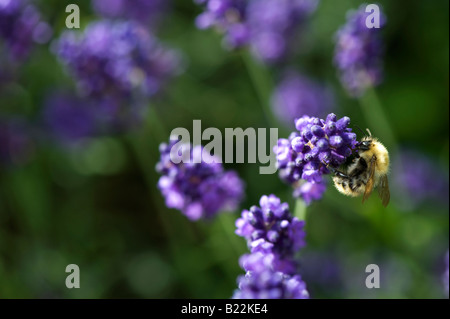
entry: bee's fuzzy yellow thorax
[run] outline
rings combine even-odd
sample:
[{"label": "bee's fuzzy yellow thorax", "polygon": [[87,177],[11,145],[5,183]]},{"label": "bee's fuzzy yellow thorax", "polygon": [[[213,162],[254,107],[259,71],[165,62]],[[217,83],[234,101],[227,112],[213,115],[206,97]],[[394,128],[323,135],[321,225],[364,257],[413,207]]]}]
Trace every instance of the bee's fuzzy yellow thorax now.
[{"label": "bee's fuzzy yellow thorax", "polygon": [[363,157],[368,164],[374,155],[376,158],[376,175],[380,176],[388,174],[389,170],[389,154],[385,146],[375,138],[371,137],[366,137],[362,140],[371,140],[372,142],[369,148],[369,150],[361,152],[359,156]]}]

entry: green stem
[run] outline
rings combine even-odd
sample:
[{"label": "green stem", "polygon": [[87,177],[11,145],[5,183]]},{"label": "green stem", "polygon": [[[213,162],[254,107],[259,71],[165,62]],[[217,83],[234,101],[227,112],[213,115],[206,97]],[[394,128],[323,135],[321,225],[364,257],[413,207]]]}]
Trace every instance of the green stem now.
[{"label": "green stem", "polygon": [[396,143],[395,140],[395,136],[387,118],[387,117],[378,97],[373,87],[369,87],[366,92],[359,100],[363,114],[368,124],[372,128],[371,130],[374,135],[380,137],[384,144],[390,147],[395,147]]},{"label": "green stem", "polygon": [[[237,257],[238,256],[242,253],[242,246],[239,244],[238,239],[239,239],[237,235],[235,234],[234,229],[235,229],[233,215],[225,213],[219,213],[219,215],[215,218],[219,218],[219,223],[223,230],[228,240],[232,247],[233,251]],[[229,221],[231,217],[232,221]]]},{"label": "green stem", "polygon": [[[369,87],[364,95],[359,99],[364,116],[368,125],[372,128],[371,133],[380,138],[380,139],[387,147],[391,156],[396,153],[397,144],[395,135],[376,92],[373,87]],[[385,219],[387,218],[386,211],[383,210],[373,215],[371,219],[372,223],[380,232],[380,234],[387,234],[386,229],[386,223]]]},{"label": "green stem", "polygon": [[8,186],[6,189],[11,191],[10,196],[13,202],[13,205],[19,208],[19,217],[21,225],[26,233],[35,239],[40,238],[46,238],[49,232],[51,216],[51,202],[49,196],[51,193],[47,177],[42,167],[44,166],[41,158],[37,158],[35,161],[11,173],[8,177]]},{"label": "green stem", "polygon": [[303,200],[301,199],[297,199],[295,205],[294,212],[294,216],[298,218],[300,220],[306,220],[307,206]]},{"label": "green stem", "polygon": [[169,246],[174,254],[177,248],[175,241],[176,236],[180,234],[176,226],[176,222],[170,215],[165,206],[164,200],[157,186],[159,177],[155,169],[156,164],[159,159],[159,143],[168,139],[168,134],[163,122],[159,118],[157,111],[153,104],[149,108],[144,122],[142,128],[128,137],[128,142],[135,156],[138,165],[143,175],[148,191],[150,197],[156,211],[154,212],[157,216],[162,227],[168,239]]},{"label": "green stem", "polygon": [[129,138],[129,143],[135,155],[138,164],[144,176],[152,203],[155,205],[157,215],[169,241],[170,244],[176,232],[168,221],[165,215],[163,217],[164,209],[163,201],[156,186],[158,179],[157,175],[155,171],[156,160],[147,149],[153,146],[156,147],[155,143],[148,143],[149,139],[145,139],[146,134],[143,134],[145,137],[134,135]]},{"label": "green stem", "polygon": [[268,72],[267,68],[257,63],[254,59],[249,52],[245,51],[242,54],[242,58],[257,95],[267,124],[271,127],[279,127],[279,123],[277,121],[273,116],[270,104],[271,96],[273,85],[270,74]]},{"label": "green stem", "polygon": [[[149,107],[146,119],[145,134],[147,136],[149,136],[153,134],[153,136],[157,143],[161,142],[162,141],[168,140],[169,136],[168,130],[166,128],[164,124],[160,119],[157,110],[157,106],[153,105]],[[157,148],[156,151],[157,153]]]}]

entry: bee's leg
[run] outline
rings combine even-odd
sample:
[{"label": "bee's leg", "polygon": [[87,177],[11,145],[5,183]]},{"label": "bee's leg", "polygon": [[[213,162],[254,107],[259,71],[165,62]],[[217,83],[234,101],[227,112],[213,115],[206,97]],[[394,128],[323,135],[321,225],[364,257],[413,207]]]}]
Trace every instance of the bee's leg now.
[{"label": "bee's leg", "polygon": [[331,172],[336,176],[347,179],[351,178],[348,175],[343,172],[336,169],[330,166],[327,166],[328,170],[330,170],[330,172]]}]

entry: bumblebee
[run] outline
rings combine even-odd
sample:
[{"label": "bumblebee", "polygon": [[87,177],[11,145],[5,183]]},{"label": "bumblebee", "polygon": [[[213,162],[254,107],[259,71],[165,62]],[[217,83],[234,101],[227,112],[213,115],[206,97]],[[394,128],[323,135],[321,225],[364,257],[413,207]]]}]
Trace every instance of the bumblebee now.
[{"label": "bumblebee", "polygon": [[389,170],[389,154],[385,146],[376,138],[371,136],[370,130],[366,130],[369,132],[369,136],[365,136],[360,142],[357,147],[357,152],[353,161],[344,172],[328,167],[331,172],[334,173],[333,181],[336,188],[342,194],[353,197],[363,195],[363,203],[369,198],[374,188],[378,188],[378,193],[385,208],[388,204],[390,199],[390,194],[387,174]]}]

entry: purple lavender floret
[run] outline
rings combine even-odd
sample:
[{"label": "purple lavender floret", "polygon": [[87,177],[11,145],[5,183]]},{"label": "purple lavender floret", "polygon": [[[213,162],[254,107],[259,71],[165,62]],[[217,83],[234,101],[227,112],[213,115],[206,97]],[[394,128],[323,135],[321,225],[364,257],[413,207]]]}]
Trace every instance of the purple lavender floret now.
[{"label": "purple lavender floret", "polygon": [[265,251],[263,252],[271,251],[284,258],[290,259],[294,253],[304,246],[305,231],[303,231],[304,221],[300,221],[296,217],[292,217],[287,203],[281,203],[280,199],[274,195],[264,196],[263,195],[260,200],[260,207],[256,206],[252,206],[249,210],[244,210],[241,217],[236,222],[236,234],[245,238],[249,247],[252,252]]},{"label": "purple lavender floret", "polygon": [[102,16],[106,18],[119,19],[133,20],[137,22],[153,26],[158,23],[162,16],[167,10],[170,0],[93,0],[92,5],[95,11]]},{"label": "purple lavender floret", "polygon": [[111,99],[119,103],[140,101],[156,94],[163,88],[166,81],[179,72],[180,62],[180,57],[177,52],[167,48],[163,45],[143,27],[133,22],[122,22],[100,21],[89,24],[81,35],[71,31],[66,31],[54,45],[54,51],[75,78],[82,93],[90,98],[102,100]]},{"label": "purple lavender floret", "polygon": [[292,126],[296,119],[306,114],[313,116],[325,116],[333,107],[333,94],[328,88],[292,70],[290,70],[283,76],[272,97],[272,107],[277,117],[287,125]]},{"label": "purple lavender floret", "polygon": [[350,123],[350,118],[344,117],[338,120],[336,114],[330,113],[325,120],[313,117],[304,116],[296,120],[295,124],[298,131],[292,133],[288,139],[279,139],[278,144],[274,150],[276,154],[280,178],[286,182],[293,185],[295,190],[293,195],[300,196],[307,202],[320,198],[325,189],[323,175],[330,173],[327,166],[337,168],[342,165],[353,152],[357,144],[356,135],[348,126]]},{"label": "purple lavender floret", "polygon": [[367,4],[362,4],[358,10],[349,12],[347,18],[347,23],[336,33],[336,42],[334,62],[338,70],[341,82],[350,95],[356,97],[363,95],[366,89],[371,86],[375,86],[381,83],[383,75],[382,61],[382,57],[384,49],[380,33],[386,22],[386,18],[382,13],[380,8],[380,28],[368,28],[366,25],[366,19],[371,13],[366,13],[365,11]]},{"label": "purple lavender floret", "polygon": [[[194,146],[187,144],[180,145],[177,140],[171,140],[169,144],[164,143],[160,145],[161,158],[156,168],[158,172],[162,174],[157,185],[165,198],[167,207],[178,209],[191,220],[197,220],[203,218],[207,219],[215,216],[218,212],[228,210],[235,210],[238,206],[243,196],[243,191],[244,185],[235,171],[225,171],[218,158],[207,154],[207,152],[203,152],[203,146]],[[182,163],[176,164],[171,160],[170,153],[173,147],[181,146],[179,152],[188,152],[189,156],[189,163]],[[199,159],[199,163],[194,162]]]},{"label": "purple lavender floret", "polygon": [[294,38],[297,34],[297,30],[304,22],[307,16],[313,12],[317,5],[317,0],[196,0],[194,1],[205,6],[205,11],[197,17],[196,24],[199,29],[205,29],[213,27],[218,28],[224,35],[225,44],[232,49],[249,45],[254,55],[260,60],[266,63],[280,62],[292,49],[292,43],[296,42]]},{"label": "purple lavender floret", "polygon": [[48,24],[41,19],[40,11],[28,0],[5,0],[0,2],[0,49],[3,41],[5,46],[8,50],[9,56],[13,61],[19,61],[27,57],[35,44],[41,44],[47,42],[50,38],[52,34],[52,30]]}]

